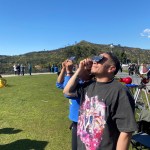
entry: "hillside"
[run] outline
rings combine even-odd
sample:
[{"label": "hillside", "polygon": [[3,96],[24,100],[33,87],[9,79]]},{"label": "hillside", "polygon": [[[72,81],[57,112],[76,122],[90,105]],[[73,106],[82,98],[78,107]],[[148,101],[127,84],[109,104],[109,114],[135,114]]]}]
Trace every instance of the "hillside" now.
[{"label": "hillside", "polygon": [[[96,55],[100,52],[111,51],[117,55],[122,63],[127,63],[131,62],[136,63],[150,63],[150,50],[146,50],[138,48],[127,47],[123,47],[120,45],[116,45],[112,48],[111,49],[110,45],[100,44],[91,43],[86,41],[82,41],[73,45],[58,49],[54,50],[47,50],[36,52],[32,52],[21,55],[10,56],[6,56],[0,55],[0,74],[13,73],[13,64],[24,64],[26,67],[28,63],[31,63],[33,67],[33,71],[35,72],[48,71],[49,66],[53,65],[51,64],[57,65],[61,65],[61,62],[68,58],[72,56],[75,56],[78,63],[82,58],[90,57]],[[40,66],[40,69],[35,68],[34,66],[38,66],[36,65]]]}]

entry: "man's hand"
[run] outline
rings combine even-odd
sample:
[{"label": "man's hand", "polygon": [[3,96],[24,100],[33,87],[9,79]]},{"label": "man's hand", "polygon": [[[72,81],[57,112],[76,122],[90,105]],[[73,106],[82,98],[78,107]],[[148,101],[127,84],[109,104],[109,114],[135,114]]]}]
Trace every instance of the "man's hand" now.
[{"label": "man's hand", "polygon": [[73,61],[68,59],[66,61],[65,67],[66,65],[66,71],[68,74],[68,72],[72,73],[73,71]]},{"label": "man's hand", "polygon": [[66,64],[67,60],[66,59],[63,63],[62,61],[62,68],[66,68]]},{"label": "man's hand", "polygon": [[86,71],[90,72],[93,62],[90,58],[86,58],[88,59],[85,59],[81,61],[80,62],[78,70],[79,76],[81,76],[86,72],[88,72]]}]

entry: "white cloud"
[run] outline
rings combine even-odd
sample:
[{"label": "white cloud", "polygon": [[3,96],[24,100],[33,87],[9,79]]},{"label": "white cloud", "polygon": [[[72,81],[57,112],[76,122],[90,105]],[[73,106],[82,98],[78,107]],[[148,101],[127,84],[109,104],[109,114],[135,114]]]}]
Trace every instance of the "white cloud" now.
[{"label": "white cloud", "polygon": [[144,29],[142,33],[139,34],[144,37],[150,38],[150,29],[146,28],[148,29]]}]

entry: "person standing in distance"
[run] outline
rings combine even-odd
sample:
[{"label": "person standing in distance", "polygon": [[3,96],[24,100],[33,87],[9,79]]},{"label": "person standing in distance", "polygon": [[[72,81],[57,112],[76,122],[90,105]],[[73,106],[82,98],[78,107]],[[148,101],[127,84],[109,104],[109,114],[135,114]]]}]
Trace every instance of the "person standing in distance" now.
[{"label": "person standing in distance", "polygon": [[30,63],[28,63],[28,70],[30,76],[32,73],[32,64]]}]

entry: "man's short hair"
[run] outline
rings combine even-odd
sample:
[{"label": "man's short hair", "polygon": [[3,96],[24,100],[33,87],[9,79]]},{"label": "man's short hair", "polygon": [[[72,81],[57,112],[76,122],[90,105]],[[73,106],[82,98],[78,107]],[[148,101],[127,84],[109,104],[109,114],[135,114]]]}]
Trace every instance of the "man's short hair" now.
[{"label": "man's short hair", "polygon": [[114,53],[110,52],[106,52],[110,57],[114,64],[116,68],[115,73],[114,71],[114,75],[116,75],[120,69],[121,68],[119,59],[117,57]]}]

